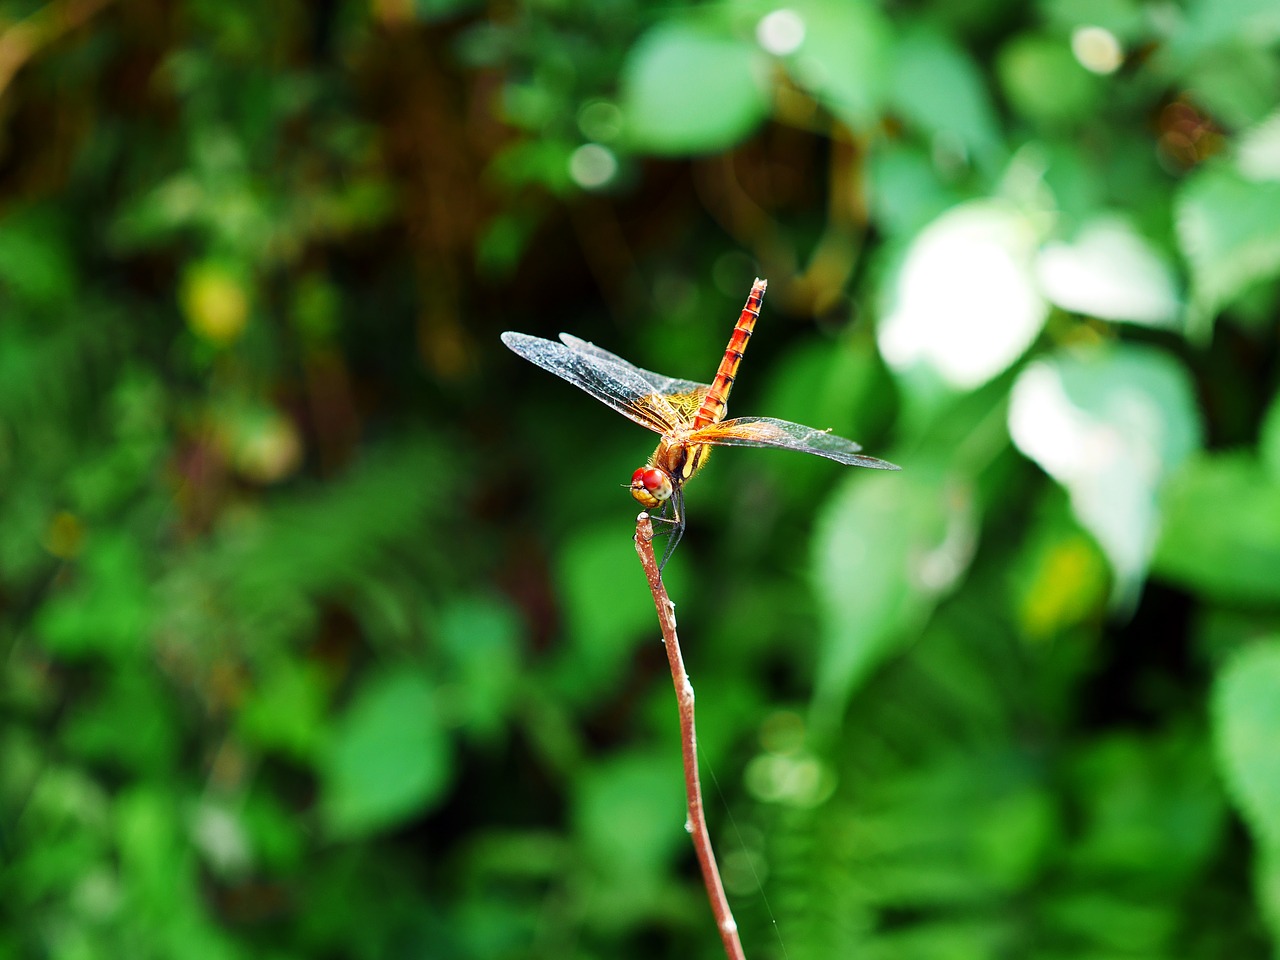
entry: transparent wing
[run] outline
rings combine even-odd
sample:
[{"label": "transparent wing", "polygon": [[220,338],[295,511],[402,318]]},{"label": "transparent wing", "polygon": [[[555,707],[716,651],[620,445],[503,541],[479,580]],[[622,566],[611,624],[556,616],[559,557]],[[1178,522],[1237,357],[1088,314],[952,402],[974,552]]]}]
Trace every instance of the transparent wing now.
[{"label": "transparent wing", "polygon": [[818,455],[844,464],[887,470],[900,470],[900,466],[875,458],[860,454],[861,447],[856,443],[826,431],[787,421],[771,418],[746,417],[729,420],[703,428],[684,438],[688,444],[707,444],[723,446],[751,446],[780,448]]},{"label": "transparent wing", "polygon": [[671,378],[640,368],[618,356],[593,344],[567,333],[560,333],[560,339],[572,349],[629,369],[644,379],[650,386],[654,393],[665,396],[701,393],[703,398],[711,386],[694,381]]},{"label": "transparent wing", "polygon": [[659,434],[669,433],[683,422],[677,410],[645,379],[644,372],[628,364],[597,348],[581,350],[568,345],[509,331],[501,335],[502,342],[515,353],[583,390],[635,422]]}]

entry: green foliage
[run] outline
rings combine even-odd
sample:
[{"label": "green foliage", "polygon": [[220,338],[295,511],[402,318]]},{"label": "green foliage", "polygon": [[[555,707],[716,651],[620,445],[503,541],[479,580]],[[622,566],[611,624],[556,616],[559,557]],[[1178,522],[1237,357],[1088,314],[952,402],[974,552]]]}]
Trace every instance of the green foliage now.
[{"label": "green foliage", "polygon": [[1272,695],[1280,674],[1280,646],[1273,641],[1258,643],[1242,651],[1223,670],[1215,686],[1214,699],[1218,751],[1233,797],[1246,814],[1249,824],[1264,845],[1272,849],[1280,848],[1280,766],[1272,749],[1274,731],[1280,723],[1280,702]]},{"label": "green foliage", "polygon": [[709,821],[750,958],[1203,958],[1280,956],[1280,231],[1280,15],[1273,0],[885,4],[869,0],[484,5],[466,1],[0,3],[0,691],[0,958],[626,958],[723,956],[685,833],[676,713],[654,614],[630,540],[635,506],[621,487],[654,438],[503,350],[500,331],[572,332],[670,376],[708,380],[754,275],[770,284],[731,410],[828,426],[905,468],[892,475],[748,448],[719,450],[687,493],[688,533],[666,570],[695,687]]},{"label": "green foliage", "polygon": [[1111,563],[1121,597],[1127,600],[1144,575],[1160,518],[1155,497],[1168,478],[1200,444],[1200,428],[1191,386],[1183,369],[1163,353],[1142,346],[1122,346],[1049,357],[1025,368],[1013,388],[1009,424],[1015,443],[1066,488],[1079,521],[1093,535]]},{"label": "green foliage", "polygon": [[1280,270],[1280,241],[1274,229],[1276,217],[1280,215],[1280,182],[1254,182],[1225,167],[1218,166],[1198,174],[1187,182],[1180,192],[1178,207],[1179,238],[1191,269],[1193,300],[1192,322],[1201,328],[1222,306],[1229,303],[1256,282],[1273,278]]},{"label": "green foliage", "polygon": [[621,107],[633,149],[663,154],[681,154],[720,150],[738,143],[767,116],[768,106],[763,80],[764,59],[752,44],[693,27],[674,24],[657,27],[637,41],[623,70]]},{"label": "green foliage", "polygon": [[[1205,596],[1230,603],[1274,603],[1280,595],[1280,486],[1247,454],[1230,453],[1191,463],[1167,488],[1163,513],[1165,524],[1155,562],[1158,570],[1173,581],[1184,583]],[[1205,511],[1212,511],[1214,524],[1203,523]]]},{"label": "green foliage", "polygon": [[433,689],[425,680],[407,671],[385,676],[368,678],[347,713],[336,722],[323,766],[322,786],[329,805],[325,817],[331,830],[339,836],[358,834],[402,819],[436,802],[446,786],[449,768],[448,745],[439,724]]},{"label": "green foliage", "polygon": [[860,126],[873,120],[883,107],[889,84],[890,49],[892,34],[886,16],[875,4],[858,0],[807,0],[789,8],[799,15],[802,31],[801,44],[786,59],[788,72],[827,109],[848,123]]},{"label": "green foliage", "polygon": [[[885,474],[847,480],[845,492],[832,498],[826,515],[818,516],[820,534],[815,539],[816,592],[824,602],[824,636],[818,652],[815,706],[822,727],[829,725],[832,713],[839,715],[852,690],[896,648],[906,641],[924,623],[939,594],[951,587],[962,565],[967,563],[976,523],[972,493],[922,460],[906,478]],[[911,488],[904,493],[900,482]]]},{"label": "green foliage", "polygon": [[1280,933],[1280,769],[1274,748],[1276,730],[1280,728],[1280,699],[1274,695],[1280,680],[1280,644],[1268,639],[1245,648],[1223,668],[1215,686],[1213,700],[1217,752],[1231,796],[1241,810],[1260,848],[1254,870],[1260,908],[1275,937]]}]

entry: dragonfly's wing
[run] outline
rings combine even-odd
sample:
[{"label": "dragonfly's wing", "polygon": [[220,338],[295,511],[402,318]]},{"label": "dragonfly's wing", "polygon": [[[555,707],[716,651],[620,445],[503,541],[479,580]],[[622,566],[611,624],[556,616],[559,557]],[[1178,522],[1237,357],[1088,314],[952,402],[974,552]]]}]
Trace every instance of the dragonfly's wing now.
[{"label": "dragonfly's wing", "polygon": [[694,381],[671,378],[639,368],[620,357],[591,343],[567,333],[560,333],[560,339],[572,349],[629,369],[644,379],[650,386],[653,392],[663,396],[701,393],[704,398],[710,385]]},{"label": "dragonfly's wing", "polygon": [[687,444],[708,444],[726,446],[757,446],[787,449],[818,455],[844,464],[878,469],[893,470],[901,469],[897,465],[858,453],[862,449],[857,443],[825,431],[787,421],[771,418],[746,417],[729,420],[703,428],[684,438]]},{"label": "dragonfly's wing", "polygon": [[564,344],[509,331],[501,335],[502,342],[515,353],[583,390],[625,416],[655,432],[662,434],[668,433],[683,422],[679,413],[654,387],[637,368],[616,359],[606,359],[596,347],[587,352]]}]

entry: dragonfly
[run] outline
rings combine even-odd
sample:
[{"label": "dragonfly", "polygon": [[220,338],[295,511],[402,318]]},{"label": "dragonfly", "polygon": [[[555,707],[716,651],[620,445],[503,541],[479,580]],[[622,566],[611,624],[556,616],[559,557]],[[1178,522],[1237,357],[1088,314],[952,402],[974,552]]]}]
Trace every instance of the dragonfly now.
[{"label": "dragonfly", "polygon": [[630,492],[646,511],[661,511],[653,518],[669,524],[671,534],[660,566],[664,568],[685,530],[683,487],[706,464],[713,446],[739,446],[787,449],[819,456],[847,465],[884,470],[900,470],[896,464],[861,454],[861,445],[830,432],[776,418],[750,417],[726,419],[727,401],[745,351],[758,320],[767,280],[756,278],[739,317],[713,380],[709,384],[669,377],[642,369],[603,348],[563,332],[558,342],[510,331],[501,334],[502,342],[516,354],[576,386],[634,422],[660,435],[658,446],[645,465],[634,471],[629,486]]}]

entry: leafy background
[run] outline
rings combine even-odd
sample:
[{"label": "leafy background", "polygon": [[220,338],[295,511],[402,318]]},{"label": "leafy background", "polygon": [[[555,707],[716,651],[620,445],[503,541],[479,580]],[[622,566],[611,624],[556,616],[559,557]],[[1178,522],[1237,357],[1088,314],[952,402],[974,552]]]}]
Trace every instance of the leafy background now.
[{"label": "leafy background", "polygon": [[730,3],[184,0],[8,0],[0,4],[0,627],[4,723],[0,733],[0,957],[714,958],[720,951],[684,829],[676,716],[652,610],[630,542],[635,507],[620,488],[653,439],[500,347],[499,331],[573,332],[671,376],[708,379],[754,275],[771,283],[733,410],[830,426],[906,469],[885,475],[749,449],[719,453],[689,492],[690,530],[668,571],[698,700],[710,819],[748,954],[757,958],[1207,958],[1276,956],[1280,935],[1280,404],[1276,397],[1280,283],[1280,9],[1272,0]]}]

